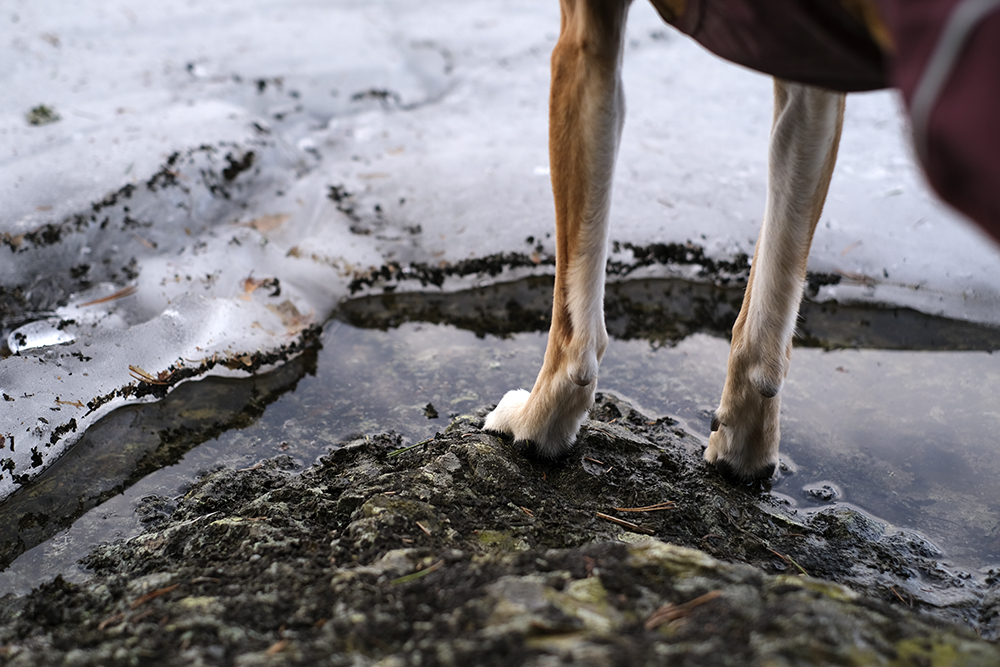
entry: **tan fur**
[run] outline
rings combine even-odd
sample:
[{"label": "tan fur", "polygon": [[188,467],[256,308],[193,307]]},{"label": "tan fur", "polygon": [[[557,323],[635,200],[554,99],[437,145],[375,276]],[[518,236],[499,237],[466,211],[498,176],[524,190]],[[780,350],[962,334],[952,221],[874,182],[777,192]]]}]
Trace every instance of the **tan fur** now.
[{"label": "tan fur", "polygon": [[[486,420],[486,429],[513,434],[516,440],[533,442],[542,455],[558,455],[570,448],[594,398],[599,364],[608,341],[603,318],[604,269],[606,264],[612,175],[625,110],[620,78],[622,42],[629,0],[561,0],[561,31],[553,53],[550,104],[550,163],[556,214],[556,269],[552,322],[543,365],[530,393],[522,390],[508,392]],[[792,340],[812,237],[821,212],[836,159],[844,108],[844,95],[775,80],[775,108],[770,149],[768,200],[741,311],[734,327],[726,382],[705,458],[736,477],[746,480],[770,475],[778,459],[780,389],[788,369]],[[683,13],[685,0],[652,0],[662,15]]]},{"label": "tan fur", "polygon": [[550,100],[550,165],[556,213],[556,269],[552,322],[543,366],[530,393],[521,390],[509,392],[487,418],[485,428],[512,434],[517,440],[532,441],[543,455],[559,455],[571,445],[596,392],[598,367],[608,341],[603,318],[603,298],[612,174],[624,115],[624,103],[620,75],[622,45],[628,1],[563,0],[560,36],[552,55],[552,80]]}]

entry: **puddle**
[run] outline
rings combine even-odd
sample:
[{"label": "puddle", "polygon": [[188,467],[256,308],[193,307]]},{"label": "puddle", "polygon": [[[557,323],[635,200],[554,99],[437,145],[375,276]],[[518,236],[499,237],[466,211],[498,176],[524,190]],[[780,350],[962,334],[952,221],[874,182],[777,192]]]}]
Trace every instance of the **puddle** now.
[{"label": "puddle", "polygon": [[[73,581],[87,576],[76,563],[96,543],[137,534],[145,519],[170,510],[174,499],[201,473],[218,467],[245,468],[277,455],[287,455],[289,468],[306,467],[339,442],[392,428],[412,444],[432,435],[453,416],[492,403],[510,388],[530,386],[543,355],[551,286],[550,278],[534,278],[455,295],[391,294],[348,301],[310,349],[276,371],[247,380],[211,379],[182,385],[162,402],[117,410],[91,429],[80,443],[33,484],[0,505],[0,566],[0,593],[22,593],[58,573]],[[1000,432],[1000,354],[1000,330],[924,316],[915,311],[804,304],[800,338],[784,392],[782,456],[788,467],[772,490],[804,511],[838,502],[857,506],[887,522],[921,532],[942,549],[951,563],[974,569],[1000,562],[1000,490],[994,482],[1000,469],[995,453]],[[728,332],[741,301],[740,288],[651,279],[608,285],[608,327],[614,338],[602,367],[601,389],[619,392],[653,413],[673,415],[704,438],[724,380]]]}]

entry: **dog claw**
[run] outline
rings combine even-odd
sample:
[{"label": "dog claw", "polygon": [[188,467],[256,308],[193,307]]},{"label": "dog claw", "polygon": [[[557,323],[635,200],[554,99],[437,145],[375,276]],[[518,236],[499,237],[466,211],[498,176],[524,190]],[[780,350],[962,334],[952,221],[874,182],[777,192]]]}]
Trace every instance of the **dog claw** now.
[{"label": "dog claw", "polygon": [[756,471],[751,473],[741,473],[727,461],[720,459],[715,461],[714,465],[718,473],[727,481],[731,483],[746,484],[769,480],[774,476],[776,468],[775,464],[768,464]]},{"label": "dog claw", "polygon": [[719,430],[722,424],[720,419],[717,414],[713,414],[710,426],[710,431],[715,432]]}]

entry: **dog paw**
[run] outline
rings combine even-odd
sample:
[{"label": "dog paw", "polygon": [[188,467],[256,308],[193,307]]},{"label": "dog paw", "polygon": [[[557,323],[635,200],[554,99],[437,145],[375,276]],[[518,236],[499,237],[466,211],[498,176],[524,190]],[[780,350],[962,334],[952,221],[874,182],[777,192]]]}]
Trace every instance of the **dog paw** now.
[{"label": "dog paw", "polygon": [[778,446],[780,437],[777,398],[760,397],[759,410],[741,415],[720,408],[712,422],[709,444],[704,453],[705,460],[714,466],[723,477],[733,482],[744,483],[770,479],[775,473],[778,463]]},{"label": "dog paw", "polygon": [[484,430],[511,435],[515,441],[531,443],[539,455],[548,458],[560,456],[570,449],[593,401],[593,387],[580,387],[574,384],[555,395],[551,392],[530,393],[524,390],[509,391],[485,420]]}]

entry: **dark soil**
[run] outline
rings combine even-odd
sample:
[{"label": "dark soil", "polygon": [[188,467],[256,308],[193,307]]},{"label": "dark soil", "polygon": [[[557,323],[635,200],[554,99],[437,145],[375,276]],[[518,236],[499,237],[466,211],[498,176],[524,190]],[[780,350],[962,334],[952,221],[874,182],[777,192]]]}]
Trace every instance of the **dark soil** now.
[{"label": "dark soil", "polygon": [[356,439],[302,473],[291,473],[288,459],[273,459],[246,471],[223,470],[207,475],[180,499],[148,498],[148,531],[134,539],[97,548],[86,561],[95,576],[79,586],[58,579],[25,596],[0,600],[0,662],[13,665],[404,665],[573,664],[866,665],[1000,664],[1000,648],[976,635],[994,638],[999,632],[993,581],[964,577],[938,564],[934,547],[914,534],[891,530],[860,513],[836,506],[805,518],[757,488],[729,486],[701,461],[701,444],[668,419],[653,420],[615,397],[602,396],[571,455],[557,462],[532,459],[511,443],[480,430],[480,416],[461,417],[435,439],[404,449],[392,433]]}]

